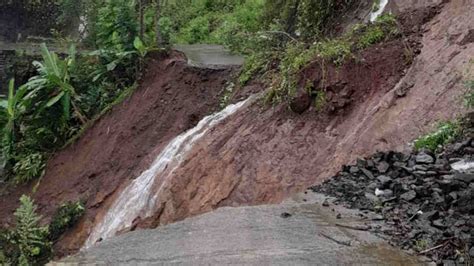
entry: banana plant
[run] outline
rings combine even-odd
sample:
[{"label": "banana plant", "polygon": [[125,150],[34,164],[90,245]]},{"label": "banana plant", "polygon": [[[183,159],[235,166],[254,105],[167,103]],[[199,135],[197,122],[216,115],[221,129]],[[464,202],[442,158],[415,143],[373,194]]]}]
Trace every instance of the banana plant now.
[{"label": "banana plant", "polygon": [[41,106],[39,110],[40,111],[58,104],[61,104],[62,108],[62,119],[65,125],[70,120],[71,106],[76,116],[83,124],[87,122],[86,118],[82,113],[75,103],[75,100],[78,100],[78,96],[70,82],[69,68],[75,64],[75,49],[73,46],[70,50],[69,55],[65,60],[60,59],[56,53],[50,52],[44,43],[41,46],[42,62],[37,61],[33,62],[34,66],[37,68],[39,75],[31,78],[25,85],[28,89],[29,93],[25,96],[25,100],[29,100],[46,91],[48,98]]},{"label": "banana plant", "polygon": [[2,112],[2,131],[3,153],[5,161],[7,161],[12,158],[13,154],[15,141],[16,131],[18,127],[18,121],[20,114],[20,106],[22,99],[26,92],[26,87],[22,86],[15,92],[14,84],[15,84],[14,78],[9,81],[8,92],[8,98],[0,100],[0,104]]}]

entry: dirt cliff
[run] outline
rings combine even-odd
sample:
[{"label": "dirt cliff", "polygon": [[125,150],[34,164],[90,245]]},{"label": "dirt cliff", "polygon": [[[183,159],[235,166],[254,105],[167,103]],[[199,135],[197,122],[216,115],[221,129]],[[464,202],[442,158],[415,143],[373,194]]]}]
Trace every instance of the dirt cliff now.
[{"label": "dirt cliff", "polygon": [[148,62],[148,71],[139,87],[133,95],[94,123],[77,142],[56,154],[49,160],[45,175],[40,181],[36,193],[31,193],[34,184],[18,188],[12,188],[8,195],[0,197],[0,215],[2,224],[11,224],[13,212],[18,205],[21,194],[31,194],[39,207],[38,211],[48,219],[62,202],[82,200],[86,202],[87,212],[81,223],[74,232],[66,235],[57,245],[60,254],[76,250],[80,248],[88,233],[97,211],[107,206],[108,200],[115,192],[135,178],[150,165],[154,158],[173,137],[192,127],[204,116],[217,110],[219,105],[219,95],[231,78],[232,69],[214,70],[189,67],[182,54],[174,53],[166,57],[157,55]]},{"label": "dirt cliff", "polygon": [[[463,74],[470,69],[469,60],[474,54],[474,44],[471,36],[474,28],[472,17],[474,5],[461,1],[425,3],[422,7],[408,10],[401,1],[396,1],[392,8],[401,15],[406,34],[405,38],[375,46],[356,55],[356,60],[348,62],[339,69],[329,67],[328,89],[334,96],[329,96],[332,112],[318,112],[310,110],[301,115],[294,115],[284,104],[273,108],[256,103],[219,126],[195,145],[193,151],[176,172],[164,192],[160,196],[161,205],[155,217],[144,223],[145,227],[168,223],[224,206],[236,206],[279,202],[289,195],[302,190],[331,176],[344,164],[380,150],[407,150],[412,140],[431,129],[440,120],[451,119],[466,111],[461,100],[464,93]],[[411,65],[406,56],[406,43],[414,42],[411,47],[418,53]],[[306,75],[318,76],[318,66],[310,66],[306,71]]]},{"label": "dirt cliff", "polygon": [[[218,207],[275,203],[331,176],[343,165],[379,150],[405,150],[413,139],[432,128],[438,120],[453,118],[466,111],[463,106],[463,74],[469,67],[469,60],[474,54],[474,19],[474,4],[463,0],[425,2],[420,6],[410,6],[401,1],[391,1],[391,9],[401,17],[405,34],[402,38],[374,46],[357,54],[341,68],[329,67],[327,89],[330,94],[327,109],[319,112],[311,109],[300,115],[290,112],[286,104],[270,107],[258,101],[219,124],[199,141],[176,171],[159,196],[159,206],[154,217],[139,222],[138,227],[151,227],[172,222],[212,210]],[[169,57],[153,59],[142,84],[132,97],[116,107],[92,127],[73,145],[57,153],[48,163],[46,174],[33,197],[40,206],[39,211],[48,217],[62,201],[82,199],[87,202],[87,212],[78,226],[64,236],[57,245],[60,255],[74,252],[82,245],[90,230],[120,191],[150,165],[153,159],[172,138],[195,125],[203,116],[217,109],[220,93],[229,79],[231,70],[207,70],[188,67],[180,55],[174,54]],[[20,195],[29,191],[32,187],[23,187],[0,199],[2,223],[8,223]],[[303,72],[317,81],[320,69],[316,63]],[[407,61],[407,44],[418,53]],[[265,87],[253,86],[242,91],[263,91]]]}]

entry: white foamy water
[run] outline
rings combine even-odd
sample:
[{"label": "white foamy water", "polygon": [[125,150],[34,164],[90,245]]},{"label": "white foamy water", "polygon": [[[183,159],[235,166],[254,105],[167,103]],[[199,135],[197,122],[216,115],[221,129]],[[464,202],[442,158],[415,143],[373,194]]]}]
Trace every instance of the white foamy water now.
[{"label": "white foamy water", "polygon": [[370,14],[370,21],[373,22],[382,14],[386,7],[388,3],[388,0],[380,0],[379,7],[379,9],[374,11]]},{"label": "white foamy water", "polygon": [[[95,225],[83,248],[86,249],[95,244],[98,240],[102,240],[113,236],[118,232],[131,226],[133,222],[137,217],[146,218],[152,216],[160,193],[174,169],[176,169],[191,149],[194,143],[202,137],[208,130],[221,121],[241,108],[249,99],[230,106],[219,112],[204,118],[195,127],[173,139],[163,150],[157,157],[149,169],[144,172],[122,191],[120,195],[109,209],[101,222]],[[157,182],[161,182],[157,191],[154,185]]]},{"label": "white foamy water", "polygon": [[451,164],[451,168],[454,170],[461,172],[465,172],[474,171],[474,161],[469,161],[464,160]]}]

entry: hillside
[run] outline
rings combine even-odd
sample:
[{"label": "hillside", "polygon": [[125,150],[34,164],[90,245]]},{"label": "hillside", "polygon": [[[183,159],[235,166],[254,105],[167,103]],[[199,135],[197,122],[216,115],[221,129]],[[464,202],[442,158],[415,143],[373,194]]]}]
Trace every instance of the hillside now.
[{"label": "hillside", "polygon": [[[44,224],[50,223],[61,203],[82,201],[85,213],[53,243],[55,258],[76,254],[83,247],[90,248],[71,261],[132,264],[144,257],[144,263],[167,262],[192,263],[194,258],[202,264],[278,262],[285,263],[301,259],[300,263],[347,263],[347,259],[363,253],[364,242],[385,246],[385,241],[366,229],[354,238],[358,244],[347,248],[330,237],[339,233],[332,213],[324,208],[324,196],[308,196],[308,188],[337,176],[344,165],[354,164],[378,152],[410,152],[414,140],[432,131],[440,121],[454,121],[471,111],[464,103],[466,96],[466,79],[472,75],[474,52],[474,3],[459,0],[445,1],[412,1],[390,0],[384,10],[386,20],[370,23],[366,21],[372,12],[369,2],[341,9],[348,14],[324,34],[337,37],[287,46],[284,55],[264,58],[266,68],[248,72],[248,62],[268,51],[249,53],[248,46],[237,48],[247,56],[244,67],[190,64],[190,58],[202,56],[213,62],[220,60],[198,52],[192,55],[172,50],[147,50],[143,59],[132,58],[124,67],[120,65],[101,86],[115,82],[130,85],[116,76],[137,77],[135,90],[124,100],[98,114],[78,137],[51,152],[42,177],[22,184],[4,186],[0,200],[0,226],[14,227],[19,197],[28,195],[35,201]],[[361,258],[360,263],[413,263],[415,258],[387,245],[387,250]],[[189,33],[194,24],[190,24],[169,33],[172,41],[191,42]],[[319,234],[314,241],[323,244],[314,246],[309,238],[301,237],[301,244],[287,230],[305,234]],[[345,222],[359,221],[358,212],[341,207]],[[241,234],[265,239],[278,235],[266,250],[265,241],[236,238]],[[206,41],[233,34],[218,28],[207,35]],[[81,115],[74,113],[69,123],[72,128],[82,126]],[[271,224],[271,220],[286,212],[296,217]],[[326,45],[340,47],[343,51],[326,57]],[[326,222],[334,229],[328,239],[320,229]],[[322,215],[313,232],[309,224],[312,215]],[[205,19],[224,20],[213,11],[202,15]],[[376,41],[363,39],[374,32],[384,35]],[[230,14],[241,14],[255,6],[249,4]],[[181,244],[188,237],[184,232],[197,235],[189,238],[190,245]],[[246,250],[258,249],[262,252],[244,256]],[[352,24],[360,25],[348,33],[341,33]],[[342,250],[341,260],[330,249]],[[212,243],[232,243],[218,248]],[[239,31],[252,32],[252,27],[247,26]],[[239,39],[224,44],[231,48]],[[269,225],[260,229],[257,220]],[[250,75],[243,82],[242,73]],[[216,254],[222,259],[210,260]],[[291,38],[307,38],[291,34]],[[198,233],[210,231],[209,236]],[[232,254],[234,246],[240,251]],[[333,190],[321,191],[330,195]]]}]

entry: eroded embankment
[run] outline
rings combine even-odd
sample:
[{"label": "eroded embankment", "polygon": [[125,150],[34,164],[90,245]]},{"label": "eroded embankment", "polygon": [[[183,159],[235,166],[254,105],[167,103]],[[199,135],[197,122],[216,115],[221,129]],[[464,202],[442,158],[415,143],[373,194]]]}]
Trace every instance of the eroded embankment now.
[{"label": "eroded embankment", "polygon": [[[195,145],[187,160],[174,172],[170,182],[160,195],[156,215],[140,226],[147,227],[168,223],[208,211],[221,206],[235,206],[278,202],[294,192],[300,191],[331,176],[344,164],[380,150],[404,150],[408,148],[408,143],[431,128],[438,120],[451,119],[465,111],[462,102],[464,92],[462,77],[474,52],[474,44],[470,37],[474,28],[472,17],[473,5],[463,5],[464,1],[454,1],[444,4],[440,3],[402,14],[405,38],[372,47],[356,55],[355,59],[338,69],[329,67],[326,85],[329,101],[325,112],[307,111],[301,115],[292,114],[285,105],[268,108],[257,103],[237,114],[224,124],[220,124]],[[418,54],[410,68],[407,59],[407,44]],[[318,68],[316,63],[305,72],[309,75],[313,75],[315,83],[319,81]]]},{"label": "eroded embankment", "polygon": [[[407,143],[429,129],[437,120],[451,118],[463,112],[462,99],[463,91],[462,76],[474,51],[472,35],[474,24],[472,19],[473,5],[461,0],[454,0],[445,4],[435,3],[433,7],[403,13],[404,38],[377,45],[361,52],[339,69],[329,66],[325,84],[328,102],[325,110],[319,113],[311,109],[300,115],[290,112],[285,104],[273,107],[265,106],[257,102],[233,115],[207,132],[193,147],[181,164],[167,177],[168,181],[160,190],[154,216],[147,219],[137,219],[136,227],[153,227],[205,212],[221,206],[237,206],[279,202],[284,198],[332,175],[343,165],[379,150],[401,150],[407,148]],[[218,96],[230,71],[202,70],[187,67],[181,58],[172,57],[154,62],[141,87],[133,96],[102,119],[74,145],[59,153],[49,162],[47,172],[34,197],[40,206],[40,212],[49,216],[60,202],[85,198],[88,209],[86,215],[75,229],[65,235],[57,245],[61,254],[77,250],[86,239],[94,223],[98,223],[110,205],[131,179],[140,175],[152,162],[166,144],[180,133],[192,127],[218,105]],[[26,189],[1,200],[1,218],[10,217],[17,204],[18,197]],[[321,77],[319,64],[315,63],[303,72],[318,86]],[[411,57],[407,57],[407,47],[418,53],[412,64]]]},{"label": "eroded embankment", "polygon": [[[182,55],[174,53],[168,57],[154,57],[148,64],[148,70],[139,88],[129,99],[114,108],[97,122],[74,144],[59,152],[49,160],[46,171],[36,192],[32,196],[39,207],[38,211],[48,219],[62,202],[82,200],[86,202],[87,211],[85,216],[74,230],[65,235],[56,245],[59,254],[66,254],[81,247],[87,236],[95,217],[109,204],[111,195],[123,185],[128,184],[130,180],[140,175],[142,171],[149,167],[154,158],[169,141],[177,135],[195,126],[200,119],[218,109],[220,96],[233,70],[210,70],[189,67]],[[13,189],[9,194],[0,198],[0,217],[2,224],[12,223],[12,213],[18,205],[18,200],[21,194],[31,194],[32,185]]]}]

